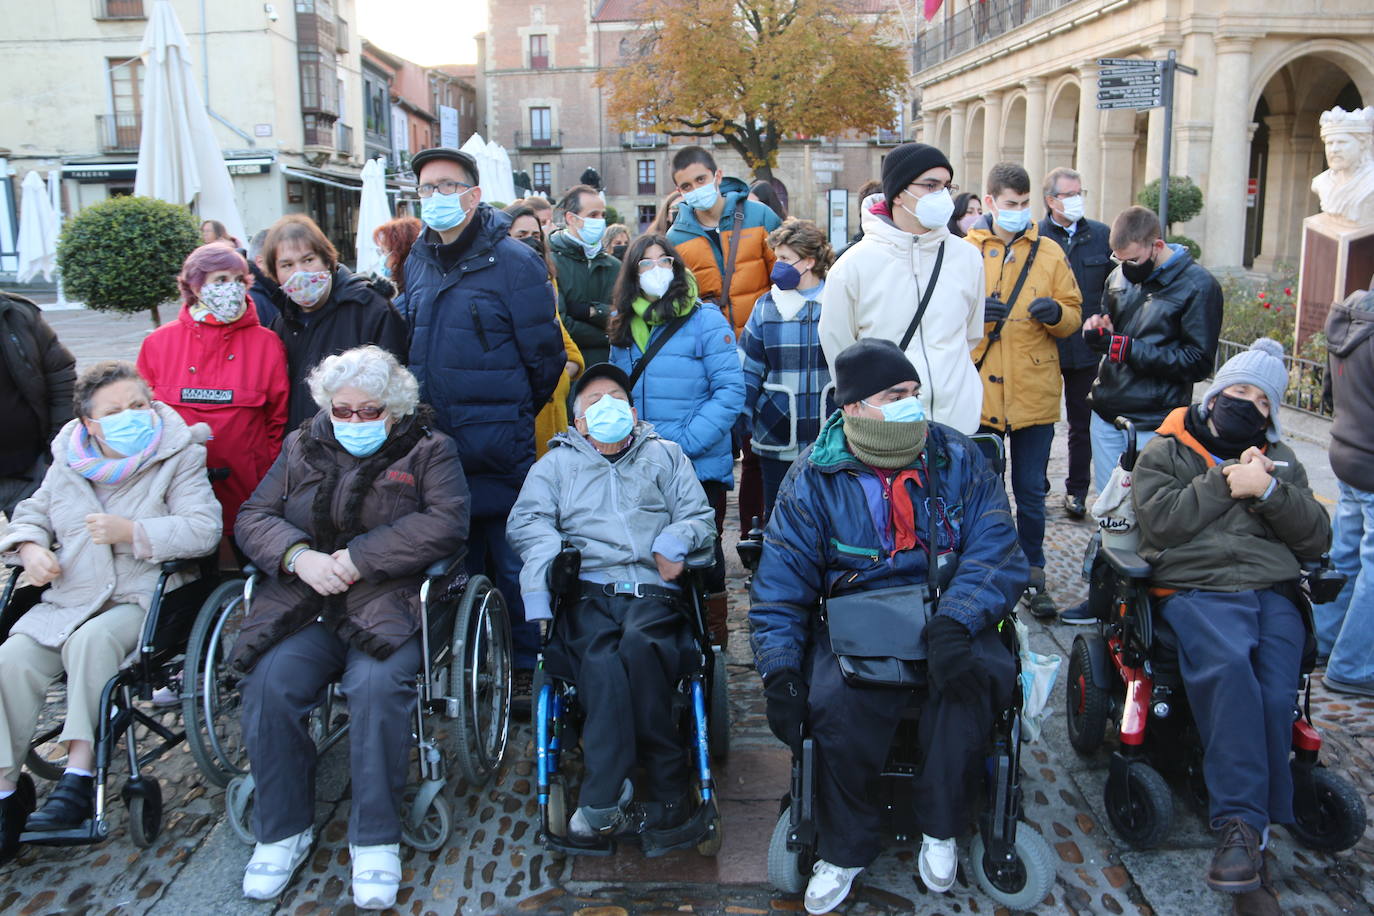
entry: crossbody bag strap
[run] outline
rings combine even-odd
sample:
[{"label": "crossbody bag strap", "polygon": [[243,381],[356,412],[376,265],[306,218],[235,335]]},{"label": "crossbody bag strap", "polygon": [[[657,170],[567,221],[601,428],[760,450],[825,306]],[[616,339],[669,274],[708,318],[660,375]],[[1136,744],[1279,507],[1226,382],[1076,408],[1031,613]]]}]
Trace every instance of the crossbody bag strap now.
[{"label": "crossbody bag strap", "polygon": [[650,343],[640,360],[634,366],[629,380],[631,393],[654,357],[671,338],[686,324],[695,310],[694,308],[683,314],[678,316],[674,320],[664,327],[663,331]]},{"label": "crossbody bag strap", "polygon": [[745,216],[745,200],[738,200],[734,211],[732,223],[733,229],[729,243],[724,272],[722,276],[721,295],[721,306],[728,314],[732,330],[736,327],[730,293]]},{"label": "crossbody bag strap", "polygon": [[[1041,240],[1038,236],[1033,243],[1023,267],[1013,288],[1009,299],[1005,300],[1009,307],[1014,304],[1023,287],[1035,258]],[[988,344],[975,366],[976,370],[981,370],[993,344],[1000,340],[1001,331],[1007,319],[1003,318],[996,323],[993,330],[988,336]],[[1000,299],[1000,282],[997,294]]]},{"label": "crossbody bag strap", "polygon": [[937,535],[937,512],[938,498],[935,469],[936,457],[928,439],[926,470],[928,522],[928,538],[927,542],[928,558],[927,592],[931,602],[931,611],[934,612],[939,592],[937,582],[939,575],[939,555]]},{"label": "crossbody bag strap", "polygon": [[942,241],[939,246],[935,263],[925,290],[919,302],[918,308],[900,343],[900,349],[905,351],[913,338],[929,305],[941,271],[946,242]]}]

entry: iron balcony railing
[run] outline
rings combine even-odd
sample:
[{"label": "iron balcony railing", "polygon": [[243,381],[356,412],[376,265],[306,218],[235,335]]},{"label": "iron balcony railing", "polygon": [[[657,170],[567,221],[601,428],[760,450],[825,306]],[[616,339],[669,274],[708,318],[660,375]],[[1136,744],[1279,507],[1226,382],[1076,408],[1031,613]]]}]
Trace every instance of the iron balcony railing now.
[{"label": "iron balcony railing", "polygon": [[[1288,385],[1283,397],[1283,405],[1317,416],[1329,418],[1333,414],[1321,403],[1326,371],[1325,364],[1304,358],[1286,354],[1282,357],[1288,372]],[[1218,344],[1215,366],[1219,367],[1232,357],[1249,349],[1248,345],[1222,338]]]},{"label": "iron balcony railing", "polygon": [[532,136],[524,131],[517,130],[514,134],[514,144],[516,148],[521,150],[534,149],[561,149],[563,145],[563,131],[559,129],[536,136]]},{"label": "iron balcony railing", "polygon": [[924,25],[917,37],[913,57],[913,70],[917,73],[964,53],[1030,21],[1079,0],[982,0],[959,9],[947,18],[938,14],[936,20]]},{"label": "iron balcony railing", "polygon": [[141,115],[137,113],[119,113],[110,115],[97,115],[96,119],[99,147],[103,153],[135,152],[139,150],[141,137]]}]

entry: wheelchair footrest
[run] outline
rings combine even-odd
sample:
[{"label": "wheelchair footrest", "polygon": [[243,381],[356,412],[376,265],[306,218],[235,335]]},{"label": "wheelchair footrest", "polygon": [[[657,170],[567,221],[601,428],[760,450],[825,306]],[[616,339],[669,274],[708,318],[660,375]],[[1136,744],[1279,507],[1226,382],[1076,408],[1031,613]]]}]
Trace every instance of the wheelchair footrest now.
[{"label": "wheelchair footrest", "polygon": [[569,835],[561,837],[546,835],[544,841],[546,848],[550,850],[555,850],[568,855],[579,855],[605,857],[613,855],[617,850],[617,843],[615,839],[601,838],[585,841],[580,840]]},{"label": "wheelchair footrest", "polygon": [[716,806],[713,799],[697,807],[696,811],[682,825],[662,830],[645,830],[640,837],[642,853],[648,858],[658,857],[678,849],[696,846],[708,838],[713,830],[720,829],[714,822],[716,818]]},{"label": "wheelchair footrest", "polygon": [[91,845],[104,841],[108,834],[108,826],[92,818],[83,822],[80,826],[58,830],[46,831],[29,831],[21,834],[20,843],[26,845],[36,845],[62,847],[69,846]]}]

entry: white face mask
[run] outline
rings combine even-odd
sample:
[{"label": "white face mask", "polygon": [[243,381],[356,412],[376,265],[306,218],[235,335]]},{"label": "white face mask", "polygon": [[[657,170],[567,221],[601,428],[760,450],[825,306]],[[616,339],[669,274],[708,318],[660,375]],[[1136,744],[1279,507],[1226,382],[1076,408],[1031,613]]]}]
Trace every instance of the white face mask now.
[{"label": "white face mask", "polygon": [[1063,216],[1070,222],[1076,222],[1084,217],[1084,199],[1080,194],[1061,200]]},{"label": "white face mask", "polygon": [[902,208],[912,215],[924,228],[931,230],[946,226],[954,211],[955,205],[947,187],[940,190],[929,193],[917,199],[915,210],[900,204]]},{"label": "white face mask", "polygon": [[641,290],[653,301],[660,299],[666,292],[673,280],[673,270],[667,267],[656,266],[640,274],[639,283]]}]

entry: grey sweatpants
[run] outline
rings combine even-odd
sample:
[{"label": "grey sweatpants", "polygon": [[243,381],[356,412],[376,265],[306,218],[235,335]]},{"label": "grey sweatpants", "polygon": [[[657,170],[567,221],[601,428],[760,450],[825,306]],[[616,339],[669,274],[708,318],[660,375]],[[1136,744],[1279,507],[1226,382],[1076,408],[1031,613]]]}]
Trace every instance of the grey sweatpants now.
[{"label": "grey sweatpants", "polygon": [[412,638],[383,661],[347,645],[321,623],[315,623],[287,638],[266,652],[243,682],[243,732],[255,784],[253,827],[258,842],[271,843],[299,834],[314,823],[316,748],[308,727],[308,714],[323,701],[328,684],[339,680],[348,703],[351,793],[349,840],[354,845],[398,844],[401,837],[400,809],[413,741],[412,724],[416,700],[416,678],[422,662],[419,637]]}]

